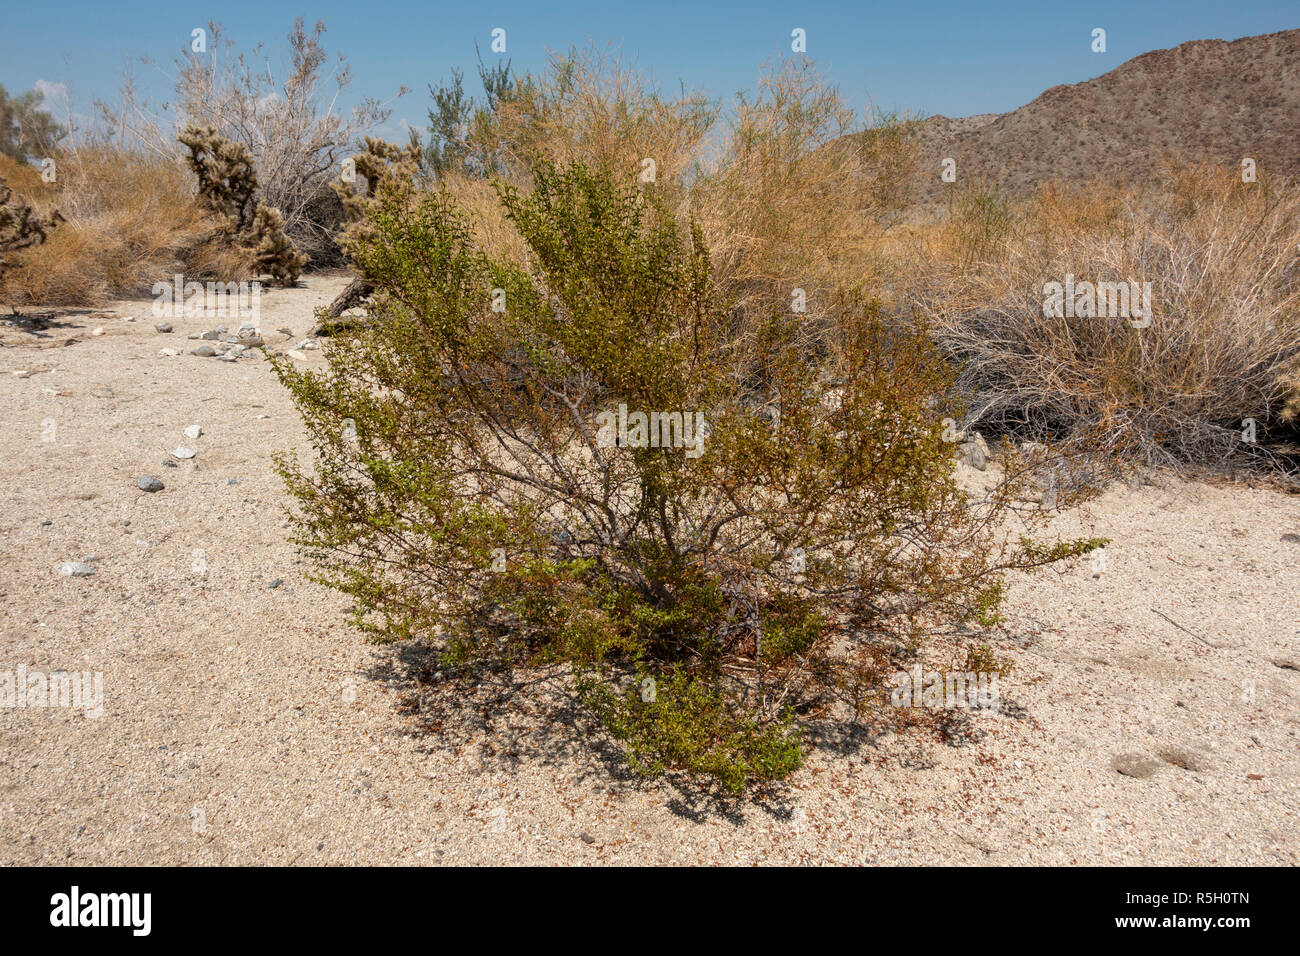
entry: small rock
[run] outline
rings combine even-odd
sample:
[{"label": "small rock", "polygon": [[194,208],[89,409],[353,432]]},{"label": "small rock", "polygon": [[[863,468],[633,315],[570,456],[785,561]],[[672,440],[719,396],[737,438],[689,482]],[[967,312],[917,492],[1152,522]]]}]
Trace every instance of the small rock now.
[{"label": "small rock", "polygon": [[261,335],[255,334],[245,334],[241,332],[239,342],[247,348],[256,348],[265,345],[264,340]]},{"label": "small rock", "polygon": [[159,356],[165,356],[174,357],[181,354],[179,349],[167,347],[159,350]]},{"label": "small rock", "polygon": [[155,326],[156,331],[160,333],[171,333],[173,330],[173,325],[169,322],[157,322]]},{"label": "small rock", "polygon": [[88,554],[83,556],[81,560],[86,563],[93,563],[98,560],[97,555],[93,554]]},{"label": "small rock", "polygon": [[65,562],[58,567],[58,572],[60,576],[79,577],[85,577],[95,574],[95,570],[90,564],[82,562]]},{"label": "small rock", "polygon": [[270,589],[276,589],[283,583],[283,579],[277,578],[269,582],[267,586]]},{"label": "small rock", "polygon": [[141,490],[147,492],[157,492],[162,490],[166,487],[163,482],[152,475],[144,474],[139,477],[137,481],[137,487]]},{"label": "small rock", "polygon": [[236,351],[229,351],[217,356],[218,361],[231,362],[238,361],[240,353]]},{"label": "small rock", "polygon": [[231,478],[227,480],[227,485],[230,486],[237,485],[241,483],[242,479]]},{"label": "small rock", "polygon": [[299,343],[299,344],[296,348],[300,350],[315,350],[320,348],[316,341],[310,339],[306,339]]},{"label": "small rock", "polygon": [[213,346],[204,344],[192,349],[190,354],[203,357],[211,357],[217,355],[216,350]]},{"label": "small rock", "polygon": [[203,432],[200,426],[196,424],[192,424],[184,429],[184,436],[188,439],[196,439],[201,436]]},{"label": "small rock", "polygon": [[595,837],[586,832],[580,833],[580,839],[585,843],[590,845],[595,843]]},{"label": "small rock", "polygon": [[163,466],[175,468],[179,466],[174,461],[170,459],[166,459],[162,461]]},{"label": "small rock", "polygon": [[958,458],[979,472],[987,469],[987,454],[978,442],[968,441],[959,446]]},{"label": "small rock", "polygon": [[195,458],[196,453],[192,450],[183,446],[179,446],[171,453],[174,458],[185,460]]},{"label": "small rock", "polygon": [[102,327],[96,327],[91,333],[92,336],[101,336],[105,334],[105,329]]},{"label": "small rock", "polygon": [[226,334],[228,330],[225,326],[218,326],[217,328],[205,331],[200,334],[200,338],[207,340],[219,340],[222,336]]},{"label": "small rock", "polygon": [[1300,671],[1300,657],[1290,656],[1292,657],[1282,657],[1273,659],[1272,662],[1277,668]]},{"label": "small rock", "polygon": [[1144,779],[1153,775],[1161,766],[1160,761],[1140,754],[1129,753],[1116,756],[1111,762],[1111,768],[1121,774],[1140,779]]},{"label": "small rock", "polygon": [[1256,781],[1264,779],[1264,775],[1256,773],[1247,773],[1245,777],[1249,780],[1256,780]]},{"label": "small rock", "polygon": [[21,378],[28,378],[32,373],[28,370],[15,370],[11,373],[16,377]]},{"label": "small rock", "polygon": [[1288,543],[1300,544],[1300,534],[1292,533],[1286,533],[1281,536],[1281,541]]},{"label": "small rock", "polygon": [[294,349],[290,349],[285,354],[289,357],[301,361],[305,361],[307,357],[303,352]]},{"label": "small rock", "polygon": [[53,520],[47,519],[41,522],[41,526],[50,526],[53,524]]}]

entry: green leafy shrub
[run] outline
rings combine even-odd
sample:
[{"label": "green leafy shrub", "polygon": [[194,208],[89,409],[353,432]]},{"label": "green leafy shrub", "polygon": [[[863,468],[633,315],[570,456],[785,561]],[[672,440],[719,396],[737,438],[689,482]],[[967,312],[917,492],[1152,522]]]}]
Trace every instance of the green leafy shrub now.
[{"label": "green leafy shrub", "polygon": [[[354,623],[376,640],[427,640],[451,669],[563,670],[572,688],[644,773],[672,769],[714,778],[730,791],[781,778],[803,760],[798,713],[872,699],[883,646],[986,612],[1002,570],[1045,564],[1085,552],[1090,541],[1035,548],[1000,530],[998,519],[1022,491],[1013,479],[975,500],[960,490],[935,403],[948,393],[949,377],[923,330],[892,326],[861,293],[846,289],[812,354],[803,316],[784,310],[739,316],[733,289],[717,281],[698,226],[677,221],[652,188],[580,165],[537,164],[530,193],[499,182],[496,193],[528,249],[520,258],[493,258],[474,244],[470,226],[448,193],[380,184],[348,252],[375,291],[367,324],[327,343],[328,369],[316,374],[275,359],[276,370],[302,413],[317,454],[309,465],[282,458],[280,468],[299,505],[298,538],[324,581],[355,598]],[[655,413],[659,441],[651,443],[636,412]]]}]

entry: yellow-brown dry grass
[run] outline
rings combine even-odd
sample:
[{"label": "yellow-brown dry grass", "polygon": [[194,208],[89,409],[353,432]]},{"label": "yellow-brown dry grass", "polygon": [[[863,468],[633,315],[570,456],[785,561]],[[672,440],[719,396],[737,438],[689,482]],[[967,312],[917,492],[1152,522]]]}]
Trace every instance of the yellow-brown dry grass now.
[{"label": "yellow-brown dry grass", "polygon": [[17,267],[6,272],[0,295],[10,305],[97,306],[112,298],[148,293],[155,281],[169,281],[176,272],[195,279],[231,280],[248,277],[249,265],[244,256],[216,236],[212,222],[195,203],[193,177],[178,162],[94,146],[56,156],[56,182],[44,183],[37,169],[3,158],[0,170],[16,192],[26,196],[42,212],[57,208],[67,220],[50,233],[48,241],[19,255]]},{"label": "yellow-brown dry grass", "polygon": [[[1235,171],[1204,164],[1170,165],[1167,186],[1126,193],[1102,185],[1071,189],[1056,184],[1018,205],[976,188],[955,201],[952,218],[925,232],[915,251],[920,277],[911,290],[932,322],[934,333],[957,365],[972,408],[970,421],[1100,444],[1113,454],[1150,464],[1213,464],[1258,456],[1267,427],[1283,418],[1288,398],[1295,408],[1295,368],[1300,352],[1300,200],[1289,183],[1242,183]],[[1050,317],[1043,308],[1045,282],[1064,282],[1068,273],[1080,280],[1153,283],[1151,324],[1143,329],[1122,318]]]}]

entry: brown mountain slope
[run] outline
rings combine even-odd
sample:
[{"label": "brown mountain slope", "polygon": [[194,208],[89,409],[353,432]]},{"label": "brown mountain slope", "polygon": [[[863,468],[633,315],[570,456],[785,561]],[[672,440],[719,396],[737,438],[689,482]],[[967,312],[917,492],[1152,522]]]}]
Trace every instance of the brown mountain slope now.
[{"label": "brown mountain slope", "polygon": [[1232,40],[1202,40],[1144,54],[1091,81],[1053,87],[1014,112],[957,119],[934,115],[919,126],[920,168],[917,199],[924,202],[943,198],[942,162],[945,157],[956,159],[957,182],[987,181],[1011,193],[1021,193],[1053,178],[1067,180],[1146,181],[1160,176],[1162,157],[1208,158],[1238,164],[1247,156],[1255,158],[1260,175],[1300,175],[1300,29]]}]

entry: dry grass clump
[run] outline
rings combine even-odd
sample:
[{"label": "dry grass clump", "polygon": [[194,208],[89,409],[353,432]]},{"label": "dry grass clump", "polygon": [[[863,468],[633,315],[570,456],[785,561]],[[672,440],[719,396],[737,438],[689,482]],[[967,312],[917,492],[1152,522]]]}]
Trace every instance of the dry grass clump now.
[{"label": "dry grass clump", "polygon": [[101,147],[90,147],[56,156],[57,182],[44,183],[36,169],[0,158],[0,172],[42,212],[57,207],[67,221],[50,234],[47,243],[22,253],[18,266],[5,276],[4,301],[14,305],[98,306],[113,297],[148,293],[154,282],[168,279],[176,273],[225,281],[246,277],[250,268],[245,256],[216,239],[212,221],[195,203],[192,177],[178,162]]},{"label": "dry grass clump", "polygon": [[718,118],[719,106],[704,95],[681,88],[674,96],[662,93],[643,75],[612,54],[591,48],[553,56],[546,74],[522,76],[493,101],[491,113],[476,117],[473,153],[480,167],[518,182],[525,181],[536,160],[562,165],[580,161],[608,173],[649,170],[646,160],[653,162],[653,182],[671,198],[679,198],[701,158],[708,137]]},{"label": "dry grass clump", "polygon": [[721,277],[748,297],[768,300],[769,307],[789,311],[800,298],[813,326],[830,313],[834,290],[850,287],[878,290],[886,265],[878,254],[885,221],[902,194],[899,188],[911,167],[910,144],[902,124],[887,116],[865,130],[838,90],[807,61],[788,60],[774,64],[761,76],[754,95],[739,94],[719,157],[695,189],[693,208],[702,225]]},{"label": "dry grass clump", "polygon": [[[916,296],[933,321],[938,340],[960,369],[959,385],[971,398],[971,421],[1079,442],[1097,443],[1112,454],[1147,465],[1209,465],[1258,456],[1267,427],[1279,419],[1286,399],[1285,377],[1300,356],[1300,201],[1286,184],[1242,183],[1236,175],[1208,165],[1171,166],[1169,187],[1124,195],[1100,186],[1074,191],[1055,186],[1015,209],[988,193],[963,196],[950,222],[927,237],[925,283],[915,287]],[[1142,317],[1052,317],[1044,312],[1045,282],[1064,282],[1069,274],[1078,282],[1151,282],[1152,304],[1148,326]]]},{"label": "dry grass clump", "polygon": [[[754,94],[741,94],[727,107],[685,89],[667,95],[616,57],[590,49],[555,57],[544,74],[496,80],[485,107],[464,110],[463,136],[448,148],[459,160],[439,172],[438,181],[465,213],[476,241],[494,254],[515,257],[528,254],[513,225],[505,219],[489,178],[496,177],[527,189],[531,165],[538,160],[560,166],[577,162],[617,176],[635,172],[642,190],[700,225],[722,281],[735,292],[738,312],[806,310],[810,335],[824,329],[837,289],[874,287],[893,262],[880,254],[884,221],[904,195],[903,184],[914,165],[914,146],[903,124],[888,116],[866,126],[809,60],[781,60],[763,69]],[[449,91],[458,103],[464,100],[458,84]]]}]

